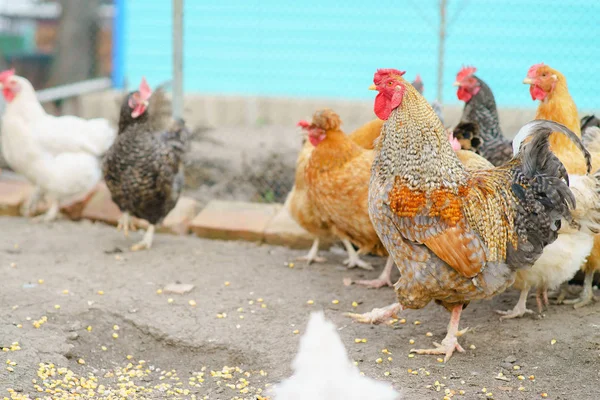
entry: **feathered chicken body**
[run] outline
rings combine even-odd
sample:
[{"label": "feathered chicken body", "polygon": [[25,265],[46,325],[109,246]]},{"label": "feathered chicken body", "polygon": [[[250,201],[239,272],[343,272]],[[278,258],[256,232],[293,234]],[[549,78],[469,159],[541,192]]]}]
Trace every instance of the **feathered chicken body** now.
[{"label": "feathered chicken body", "polygon": [[26,208],[26,215],[34,211],[38,199],[44,195],[49,202],[51,207],[42,219],[49,221],[55,219],[59,210],[59,202],[73,198],[90,192],[101,178],[100,158],[114,141],[116,130],[104,119],[87,120],[72,116],[55,117],[46,113],[37,99],[34,89],[27,79],[14,75],[14,69],[0,73],[0,82],[7,105],[2,121],[2,149],[4,157],[13,170],[23,175],[37,187]]},{"label": "feathered chicken body", "polygon": [[488,298],[505,290],[513,282],[517,269],[531,266],[542,253],[543,248],[554,241],[563,218],[570,222],[570,210],[576,202],[567,185],[568,177],[562,163],[548,150],[548,137],[553,130],[559,130],[576,142],[589,161],[589,154],[575,135],[563,126],[546,121],[534,121],[521,128],[532,131],[533,138],[513,160],[495,169],[467,172],[452,150],[443,127],[431,108],[418,92],[402,78],[403,72],[389,69],[377,71],[372,88],[379,91],[375,104],[375,111],[379,118],[386,120],[376,149],[369,191],[369,212],[375,229],[399,268],[401,276],[395,286],[400,306],[395,308],[421,308],[434,300],[453,312],[447,336],[439,348],[415,351],[426,354],[445,354],[447,360],[455,349],[463,351],[457,340],[460,311],[472,300]]},{"label": "feathered chicken body", "polygon": [[[529,89],[532,100],[539,101],[536,118],[543,118],[563,124],[579,136],[582,125],[594,123],[592,118],[585,119],[580,122],[578,116],[577,107],[569,92],[566,77],[559,71],[540,62],[530,67],[523,82],[529,85]],[[558,133],[553,133],[549,140],[551,148],[564,165],[576,187],[580,194],[587,201],[578,201],[575,220],[582,225],[590,227],[592,232],[597,231],[593,226],[598,223],[597,214],[600,203],[596,194],[598,185],[598,174],[593,177],[586,176],[587,168],[587,162],[579,154],[577,147]],[[584,288],[579,299],[565,300],[565,303],[574,304],[577,308],[585,305],[592,301],[592,284],[594,272],[600,268],[600,237],[596,235],[593,249],[582,269],[585,273]],[[594,127],[589,127],[584,131],[583,143],[591,154],[595,172],[600,165],[600,136],[596,135]],[[565,268],[569,268],[578,261],[572,258],[570,263],[565,264]],[[579,243],[582,248],[587,248],[587,239]],[[582,252],[581,249],[573,249],[574,257]],[[579,258],[579,263],[583,262],[586,258]]]},{"label": "feathered chicken body", "polygon": [[[360,253],[373,253],[381,255],[387,255],[370,221],[368,213],[368,185],[371,165],[373,160],[373,151],[363,149],[344,134],[340,129],[341,119],[333,111],[326,109],[315,113],[312,123],[308,129],[308,139],[316,147],[312,152],[305,171],[305,179],[309,196],[319,218],[325,225],[330,227],[334,235],[357,245]],[[367,264],[362,266],[371,269]]]},{"label": "feathered chicken body", "polygon": [[129,223],[129,215],[148,221],[150,225],[143,241],[133,246],[131,250],[139,250],[151,247],[154,229],[176,205],[184,183],[183,160],[189,133],[182,120],[175,121],[169,126],[163,121],[158,121],[151,117],[155,102],[157,108],[166,99],[162,90],[152,94],[144,79],[139,91],[129,94],[126,98],[121,108],[118,137],[107,153],[104,164],[104,176],[113,200],[124,214],[119,225],[127,230]]},{"label": "feathered chicken body", "polygon": [[501,165],[512,158],[512,147],[511,142],[505,139],[501,129],[494,95],[488,85],[482,80],[474,75],[476,68],[472,67],[464,67],[457,75],[454,85],[458,86],[457,97],[466,103],[465,104],[461,118],[461,122],[472,122],[477,123],[483,142],[477,151],[483,156],[496,166]]}]

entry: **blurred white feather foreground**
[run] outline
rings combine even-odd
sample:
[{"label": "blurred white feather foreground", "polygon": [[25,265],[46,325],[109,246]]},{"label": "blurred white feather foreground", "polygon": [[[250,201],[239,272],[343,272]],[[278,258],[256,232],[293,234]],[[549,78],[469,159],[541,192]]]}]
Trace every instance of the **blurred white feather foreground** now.
[{"label": "blurred white feather foreground", "polygon": [[294,375],[274,387],[273,392],[275,400],[362,400],[366,399],[389,400],[397,400],[401,398],[399,394],[386,383],[362,376],[357,368],[349,359],[345,348],[333,324],[325,319],[323,312],[313,312],[307,326],[306,332],[301,339],[298,353],[293,362]]},{"label": "blurred white feather foreground", "polygon": [[7,104],[2,121],[2,149],[4,157],[12,169],[23,175],[35,185],[37,190],[27,208],[35,208],[35,201],[43,194],[50,203],[50,208],[44,219],[49,220],[56,218],[59,201],[66,200],[85,194],[95,187],[101,177],[100,158],[112,144],[116,136],[116,130],[104,119],[87,120],[72,116],[57,117],[47,114],[38,101],[33,87],[27,79],[17,76],[11,71],[5,71],[0,74],[0,81]]}]

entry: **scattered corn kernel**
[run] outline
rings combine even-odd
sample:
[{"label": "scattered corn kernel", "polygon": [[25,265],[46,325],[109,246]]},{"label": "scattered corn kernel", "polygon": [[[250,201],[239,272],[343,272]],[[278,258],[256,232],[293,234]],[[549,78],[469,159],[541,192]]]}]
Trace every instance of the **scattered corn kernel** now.
[{"label": "scattered corn kernel", "polygon": [[521,386],[517,389],[520,391],[524,391],[525,389],[525,387]]},{"label": "scattered corn kernel", "polygon": [[294,267],[294,263],[289,263],[288,266],[289,268],[293,268]]},{"label": "scattered corn kernel", "polygon": [[117,331],[118,330],[121,328],[117,325],[113,325],[113,330]]},{"label": "scattered corn kernel", "polygon": [[222,319],[227,317],[227,314],[225,313],[219,313],[215,316],[219,319]]},{"label": "scattered corn kernel", "polygon": [[174,299],[172,298],[168,298],[167,301],[169,304],[173,303],[174,301]]},{"label": "scattered corn kernel", "polygon": [[17,264],[15,262],[11,262],[13,263],[10,263],[10,267],[13,268],[15,268]]},{"label": "scattered corn kernel", "polygon": [[17,328],[21,328],[24,326],[21,324],[17,324],[17,326],[16,324]]},{"label": "scattered corn kernel", "polygon": [[444,360],[441,358],[437,358],[437,362],[442,363]]},{"label": "scattered corn kernel", "polygon": [[465,393],[465,391],[461,389],[462,390],[460,390],[457,392],[461,395],[464,395]]},{"label": "scattered corn kernel", "polygon": [[128,355],[125,357],[129,360],[130,360],[134,357],[132,355]]},{"label": "scattered corn kernel", "polygon": [[382,349],[382,353],[387,354],[391,354],[387,348],[383,348],[385,349]]},{"label": "scattered corn kernel", "polygon": [[104,295],[104,291],[102,290],[98,290],[97,293],[99,295]]},{"label": "scattered corn kernel", "polygon": [[102,351],[107,351],[107,347],[105,346],[101,346]]},{"label": "scattered corn kernel", "polygon": [[67,289],[66,289],[61,292],[64,294],[69,294],[69,290]]},{"label": "scattered corn kernel", "polygon": [[193,300],[189,300],[188,302],[190,306],[195,307],[197,305],[196,301],[192,299]]},{"label": "scattered corn kernel", "polygon": [[355,301],[352,302],[352,307],[358,307],[358,303]]},{"label": "scattered corn kernel", "polygon": [[409,341],[409,345],[410,343],[411,345],[415,343],[414,339],[410,339]]},{"label": "scattered corn kernel", "polygon": [[117,339],[119,336],[116,332],[112,334],[112,337],[115,339]]},{"label": "scattered corn kernel", "polygon": [[307,304],[310,305],[314,304],[314,301],[313,300],[309,300],[308,299]]},{"label": "scattered corn kernel", "polygon": [[383,362],[382,358],[379,358],[374,361],[379,364]]},{"label": "scattered corn kernel", "polygon": [[552,344],[550,345],[552,345],[556,344],[557,340],[556,339],[552,339],[550,343]]},{"label": "scattered corn kernel", "polygon": [[261,308],[267,308],[267,306],[264,302],[262,305],[261,303]]},{"label": "scattered corn kernel", "polygon": [[392,374],[388,371],[385,371],[384,374],[384,376],[389,376]]},{"label": "scattered corn kernel", "polygon": [[57,304],[58,305],[54,305],[55,310],[56,309],[60,309],[61,306]]},{"label": "scattered corn kernel", "polygon": [[367,343],[368,340],[366,338],[362,338],[361,341],[363,343]]},{"label": "scattered corn kernel", "polygon": [[427,332],[426,335],[427,337],[431,337],[434,335],[430,332]]},{"label": "scattered corn kernel", "polygon": [[516,370],[520,370],[520,366],[518,365],[516,365],[512,367],[514,368],[512,369]]},{"label": "scattered corn kernel", "polygon": [[357,366],[358,366],[358,362],[356,361],[354,361],[354,365]]},{"label": "scattered corn kernel", "polygon": [[38,284],[43,284],[44,283],[44,279],[38,279]]},{"label": "scattered corn kernel", "polygon": [[263,300],[262,298],[258,298],[257,301],[258,302],[260,303],[264,301]]},{"label": "scattered corn kernel", "polygon": [[361,339],[359,338],[355,338],[355,343],[361,343]]},{"label": "scattered corn kernel", "polygon": [[543,398],[547,398],[548,396],[548,394],[544,392],[545,393],[541,393],[541,397]]},{"label": "scattered corn kernel", "polygon": [[8,370],[6,371],[13,372],[14,372],[14,369],[13,368],[9,366],[10,367],[5,368]]},{"label": "scattered corn kernel", "polygon": [[92,330],[92,326],[87,326],[87,329],[86,327],[87,331],[91,332]]},{"label": "scattered corn kernel", "polygon": [[408,354],[408,358],[414,358],[415,356],[415,355],[411,353],[412,354]]},{"label": "scattered corn kernel", "polygon": [[472,344],[468,347],[472,350],[475,350],[476,348],[476,346]]},{"label": "scattered corn kernel", "polygon": [[293,334],[299,334],[299,330],[297,329],[293,331]]},{"label": "scattered corn kernel", "polygon": [[159,295],[163,293],[163,290],[161,289],[157,289],[156,292],[156,294],[160,294]]},{"label": "scattered corn kernel", "polygon": [[532,381],[535,380],[535,376],[533,375],[531,375],[527,378],[530,378],[528,379]]},{"label": "scattered corn kernel", "polygon": [[229,281],[225,281],[224,284],[225,286],[229,286],[230,284],[230,282]]},{"label": "scattered corn kernel", "polygon": [[525,377],[523,375],[519,375],[517,378],[520,380],[525,380]]},{"label": "scattered corn kernel", "polygon": [[482,388],[482,392],[485,393],[487,392],[487,388],[483,387],[485,388]]},{"label": "scattered corn kernel", "polygon": [[255,301],[252,300],[248,301],[249,306],[250,305],[253,305],[255,303],[253,302]]},{"label": "scattered corn kernel", "polygon": [[393,361],[393,358],[391,357],[386,358],[389,360],[387,361],[391,361],[389,362]]},{"label": "scattered corn kernel", "polygon": [[421,323],[421,322],[417,320],[418,321],[414,321],[414,325],[420,325]]},{"label": "scattered corn kernel", "polygon": [[488,397],[493,397],[493,393],[491,392],[489,392],[485,395]]},{"label": "scattered corn kernel", "polygon": [[339,300],[335,299],[333,301],[332,299],[332,304],[339,304]]}]

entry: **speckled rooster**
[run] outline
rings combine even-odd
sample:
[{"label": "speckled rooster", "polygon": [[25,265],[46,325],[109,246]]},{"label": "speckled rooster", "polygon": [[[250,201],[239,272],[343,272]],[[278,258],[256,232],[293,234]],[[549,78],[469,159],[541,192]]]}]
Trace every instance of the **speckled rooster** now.
[{"label": "speckled rooster", "polygon": [[117,139],[107,153],[103,170],[105,179],[113,200],[123,213],[117,229],[123,229],[126,237],[131,224],[130,215],[146,220],[150,224],[141,242],[131,247],[132,251],[151,248],[155,228],[176,205],[184,183],[183,159],[189,134],[183,120],[175,121],[169,126],[164,114],[166,99],[164,92],[160,89],[153,93],[143,78],[139,89],[126,97],[121,107]]},{"label": "speckled rooster", "polygon": [[401,76],[405,73],[394,69],[383,69],[376,72],[372,88],[379,92],[375,101],[375,112],[380,119],[386,120],[376,147],[369,192],[369,213],[375,229],[400,271],[401,276],[395,287],[399,303],[356,317],[363,322],[381,322],[405,308],[420,309],[433,300],[453,313],[445,339],[433,349],[411,350],[420,354],[444,354],[447,361],[455,350],[464,351],[456,338],[465,332],[458,329],[462,309],[473,300],[489,298],[503,291],[513,283],[517,269],[531,266],[541,254],[544,247],[555,240],[563,217],[570,221],[570,209],[574,208],[574,197],[568,187],[568,178],[565,168],[549,150],[548,138],[552,131],[560,131],[570,138],[585,156],[590,168],[590,156],[574,133],[563,126],[549,121],[535,120],[521,128],[530,131],[531,139],[524,144],[517,156],[501,167],[479,171],[466,171],[452,149],[443,126],[423,97]]}]

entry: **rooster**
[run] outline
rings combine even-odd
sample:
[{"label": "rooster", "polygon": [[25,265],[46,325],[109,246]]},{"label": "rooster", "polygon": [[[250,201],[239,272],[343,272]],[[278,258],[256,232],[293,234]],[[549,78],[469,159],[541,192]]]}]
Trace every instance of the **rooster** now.
[{"label": "rooster", "polygon": [[394,69],[382,69],[375,72],[373,89],[378,91],[374,107],[377,117],[386,121],[376,148],[369,192],[369,212],[374,226],[400,271],[400,278],[395,287],[399,303],[354,317],[360,321],[373,323],[382,322],[405,308],[420,309],[434,299],[452,313],[446,338],[433,349],[410,350],[420,354],[444,354],[446,362],[455,350],[464,351],[456,338],[466,331],[458,329],[462,310],[470,301],[489,298],[503,291],[513,283],[517,269],[529,267],[541,256],[543,248],[555,240],[563,218],[570,222],[570,209],[574,208],[575,199],[568,187],[568,175],[559,160],[548,149],[548,137],[552,131],[561,131],[576,144],[590,164],[590,156],[574,133],[560,124],[536,120],[525,125],[522,130],[532,136],[515,158],[500,167],[479,171],[466,171],[451,148],[443,126],[423,97],[401,76],[405,73]]},{"label": "rooster", "polygon": [[126,237],[131,224],[130,215],[146,220],[150,224],[141,242],[132,246],[130,250],[135,251],[152,248],[154,229],[176,205],[184,183],[183,158],[186,151],[189,133],[182,120],[173,121],[170,126],[162,119],[152,115],[154,109],[159,110],[166,100],[163,90],[158,90],[153,94],[145,79],[142,79],[139,90],[131,93],[124,99],[120,112],[118,137],[106,155],[103,171],[105,179],[113,200],[123,212],[117,229],[123,229]]},{"label": "rooster", "polygon": [[[542,63],[530,66],[523,83],[529,85],[529,89],[532,100],[540,101],[535,117],[551,120],[565,125],[579,136],[581,132],[581,123],[578,117],[577,108],[569,92],[566,77],[559,71]],[[572,179],[573,183],[578,185],[580,191],[585,194],[592,193],[596,190],[596,179],[586,178],[586,162],[578,154],[578,148],[559,134],[552,134],[549,140],[552,151],[556,154],[564,165],[570,176],[578,179]],[[565,304],[574,304],[576,308],[586,305],[594,299],[592,293],[592,284],[594,272],[600,268],[600,236],[596,236],[593,248],[582,268],[586,275],[584,282],[584,288],[579,299],[565,300]],[[595,171],[600,167],[600,137],[586,129],[584,144],[591,153]],[[578,204],[578,212],[585,221],[590,219],[587,207],[599,207],[596,197],[587,194],[589,202]],[[543,299],[547,304],[547,295]],[[580,246],[587,246],[583,241]]]},{"label": "rooster", "polygon": [[389,385],[361,375],[357,367],[350,362],[347,352],[334,325],[325,319],[323,312],[313,312],[306,328],[306,332],[301,338],[298,353],[293,362],[294,375],[276,385],[272,390],[275,400],[360,400],[365,399],[388,400],[400,400],[400,395],[393,389]]},{"label": "rooster", "polygon": [[[424,85],[422,79],[418,73],[415,78],[411,83],[414,88],[422,95],[423,95],[424,91]],[[442,106],[437,100],[430,103],[434,111],[442,123],[443,125],[444,123],[442,107]]]},{"label": "rooster", "polygon": [[36,94],[31,84],[27,79],[16,75],[14,70],[8,70],[0,73],[0,84],[4,98],[7,103],[2,122],[2,150],[4,157],[11,168],[24,176],[36,187],[26,205],[24,214],[28,216],[35,212],[38,199],[45,197],[49,204],[49,209],[40,219],[47,222],[54,220],[58,215],[60,202],[82,196],[91,196],[94,188],[101,178],[101,165],[100,158],[112,144],[115,138],[116,132],[105,119],[97,119],[87,120],[73,116],[56,117],[46,113],[37,99]]},{"label": "rooster", "polygon": [[457,93],[458,99],[465,102],[465,104],[461,118],[461,122],[475,122],[479,127],[481,137],[483,141],[477,152],[482,155],[496,166],[501,165],[512,158],[512,143],[504,138],[499,122],[499,119],[494,96],[488,85],[482,80],[474,75],[476,71],[476,67],[463,67],[456,76],[456,80],[453,86],[458,86]]}]

